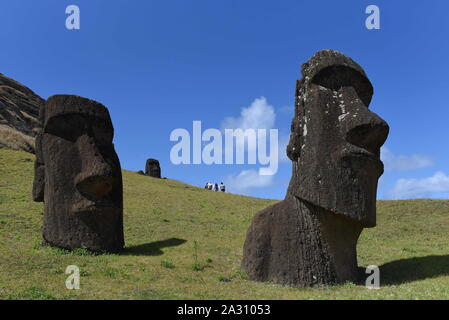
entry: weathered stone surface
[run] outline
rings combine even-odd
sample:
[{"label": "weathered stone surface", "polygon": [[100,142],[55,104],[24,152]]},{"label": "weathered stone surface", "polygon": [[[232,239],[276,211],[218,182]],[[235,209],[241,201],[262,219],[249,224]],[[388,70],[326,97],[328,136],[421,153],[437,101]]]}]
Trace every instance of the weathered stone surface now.
[{"label": "weathered stone surface", "polygon": [[149,176],[157,178],[161,178],[161,170],[160,165],[158,160],[154,159],[148,159],[146,162],[145,170],[145,174]]},{"label": "weathered stone surface", "polygon": [[35,136],[40,130],[40,124],[38,118],[39,110],[45,101],[28,88],[14,80],[0,74],[0,147],[2,147],[34,153],[35,151]]},{"label": "weathered stone surface", "polygon": [[283,284],[302,287],[306,286],[334,284],[357,280],[357,263],[356,246],[358,238],[363,228],[376,226],[376,204],[377,182],[383,171],[383,165],[380,159],[380,149],[387,137],[389,128],[386,122],[368,109],[373,92],[372,86],[362,68],[347,56],[333,50],[323,50],[315,54],[302,68],[302,79],[298,81],[295,97],[295,114],[292,121],[291,133],[287,154],[293,163],[292,177],[285,199],[276,205],[267,208],[256,215],[248,231],[245,243],[242,267],[253,280],[262,281],[270,280]]},{"label": "weathered stone surface", "polygon": [[68,249],[83,247],[96,252],[117,252],[124,247],[122,183],[120,163],[113,146],[113,126],[107,109],[102,104],[79,96],[57,95],[49,98],[40,111],[40,119],[43,125],[43,131],[37,136],[36,145],[35,179],[33,186],[33,200],[45,202],[43,234],[44,240],[51,245]]}]

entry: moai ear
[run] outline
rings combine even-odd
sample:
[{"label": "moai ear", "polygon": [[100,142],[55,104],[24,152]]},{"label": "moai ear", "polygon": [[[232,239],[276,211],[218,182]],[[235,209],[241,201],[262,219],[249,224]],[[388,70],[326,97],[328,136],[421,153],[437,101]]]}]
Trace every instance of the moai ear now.
[{"label": "moai ear", "polygon": [[33,201],[39,202],[43,202],[44,200],[45,173],[45,167],[43,162],[42,151],[42,133],[39,133],[36,137],[35,142],[36,158],[34,168],[34,177],[33,188],[32,193]]},{"label": "moai ear", "polygon": [[302,108],[303,110],[302,102],[303,104],[302,98],[300,95],[300,89],[302,85],[302,80],[297,80],[296,84],[295,97],[295,103],[294,114],[291,125],[291,131],[289,143],[286,152],[289,159],[293,161],[297,161],[300,156],[301,147],[302,129],[301,122]]}]

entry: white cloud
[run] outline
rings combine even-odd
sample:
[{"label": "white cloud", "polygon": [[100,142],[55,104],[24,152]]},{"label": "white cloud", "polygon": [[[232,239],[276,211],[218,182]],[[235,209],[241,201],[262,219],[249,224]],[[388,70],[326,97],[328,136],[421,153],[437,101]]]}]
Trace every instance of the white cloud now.
[{"label": "white cloud", "polygon": [[288,158],[286,150],[288,144],[290,139],[290,136],[288,135],[284,135],[286,136],[281,136],[279,140],[278,150],[279,156],[279,161],[282,162],[289,162],[292,161]]},{"label": "white cloud", "polygon": [[405,171],[418,169],[433,166],[433,161],[430,157],[421,155],[413,155],[409,156],[401,155],[396,155],[391,152],[388,148],[382,146],[381,153],[381,160],[383,161],[386,171]]},{"label": "white cloud", "polygon": [[241,194],[248,195],[250,191],[256,188],[260,188],[269,186],[273,184],[274,175],[260,175],[257,170],[243,170],[237,175],[230,175],[225,177],[224,181],[228,192]]},{"label": "white cloud", "polygon": [[394,187],[389,193],[389,198],[394,199],[417,198],[434,197],[436,193],[449,193],[449,177],[442,172],[437,172],[432,176],[427,178],[419,179],[399,179],[396,183]]},{"label": "white cloud", "polygon": [[[263,96],[254,100],[249,107],[242,108],[239,117],[228,117],[223,120],[221,124],[222,131],[229,129],[240,129],[244,131],[250,129],[254,129],[253,133],[248,132],[248,136],[246,136],[242,139],[236,139],[235,144],[225,144],[224,155],[234,155],[237,162],[237,150],[243,151],[248,164],[256,164],[257,160],[262,161],[258,155],[257,148],[262,141],[258,141],[258,129],[265,129],[266,139],[265,151],[269,159],[269,163],[261,162],[264,165],[269,164],[270,172],[276,173],[278,168],[279,158],[283,159],[279,146],[278,130],[274,128],[276,117],[275,108],[268,103],[266,98]],[[265,172],[262,167],[260,172]],[[272,139],[274,139],[272,144]]]},{"label": "white cloud", "polygon": [[269,129],[273,128],[275,121],[276,115],[273,106],[269,105],[265,97],[261,97],[254,100],[250,106],[246,108],[242,108],[241,112],[240,117],[236,118],[230,117],[224,119],[222,123],[222,129],[234,129],[241,128],[242,130],[251,129]]},{"label": "white cloud", "polygon": [[[240,129],[244,130],[249,129],[273,129],[275,124],[276,116],[275,108],[267,102],[266,98],[263,96],[254,100],[248,108],[242,108],[240,116],[236,118],[232,117],[225,118],[222,122],[221,125],[222,130],[227,129]],[[281,162],[290,162],[286,154],[286,148],[289,142],[290,134],[286,135],[282,135],[279,137],[278,148],[278,160]],[[283,113],[287,112],[291,113],[294,109],[290,106],[287,106],[278,109],[279,112]],[[249,152],[256,152],[252,148]],[[232,152],[229,150],[225,150],[225,152]],[[247,143],[247,139],[245,139],[245,143]]]}]

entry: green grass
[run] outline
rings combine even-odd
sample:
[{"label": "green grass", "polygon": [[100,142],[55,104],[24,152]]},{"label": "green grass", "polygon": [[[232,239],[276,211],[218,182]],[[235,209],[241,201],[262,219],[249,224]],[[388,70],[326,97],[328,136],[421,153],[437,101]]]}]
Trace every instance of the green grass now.
[{"label": "green grass", "polygon": [[[378,227],[364,230],[358,244],[359,266],[378,265],[381,269],[381,290],[369,290],[362,286],[349,283],[336,287],[300,289],[250,281],[240,269],[245,234],[254,214],[275,201],[212,192],[171,180],[155,179],[124,170],[124,216],[126,248],[123,253],[114,255],[95,255],[82,248],[73,252],[42,246],[41,230],[44,204],[31,201],[34,155],[0,148],[0,299],[439,299],[449,299],[449,200],[378,201]],[[67,265],[78,265],[81,275],[81,290],[68,290],[65,286]]]}]

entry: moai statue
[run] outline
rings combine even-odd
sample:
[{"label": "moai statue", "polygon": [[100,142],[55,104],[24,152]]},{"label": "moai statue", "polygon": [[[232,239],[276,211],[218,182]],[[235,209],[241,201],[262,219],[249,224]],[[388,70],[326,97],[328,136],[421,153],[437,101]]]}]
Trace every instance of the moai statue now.
[{"label": "moai statue", "polygon": [[373,93],[373,88],[362,68],[347,56],[333,50],[324,50],[316,53],[302,68],[302,78],[297,84],[295,99],[295,113],[292,121],[290,141],[286,151],[293,164],[291,181],[284,200],[259,212],[255,217],[248,231],[244,247],[242,267],[254,281],[273,281],[281,284],[302,287],[334,284],[358,280],[356,248],[358,238],[363,228],[375,227],[376,221],[376,202],[377,182],[383,171],[383,164],[380,160],[380,148],[386,140],[389,130],[387,123],[368,109]]},{"label": "moai statue", "polygon": [[145,174],[149,176],[157,178],[161,178],[161,170],[160,165],[158,160],[154,159],[148,159],[146,162],[145,170]]},{"label": "moai statue", "polygon": [[69,95],[56,95],[49,98],[39,112],[43,130],[36,139],[35,177],[33,187],[33,201],[45,202],[43,233],[44,241],[50,245],[67,249],[73,249],[83,247],[95,252],[116,252],[122,249],[124,245],[123,222],[123,189],[120,163],[113,145],[113,127],[109,113],[106,107],[99,103],[82,97]]}]

